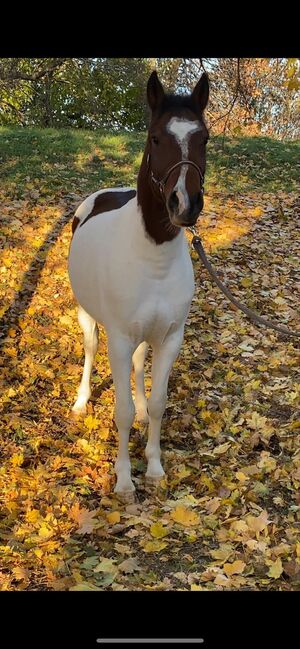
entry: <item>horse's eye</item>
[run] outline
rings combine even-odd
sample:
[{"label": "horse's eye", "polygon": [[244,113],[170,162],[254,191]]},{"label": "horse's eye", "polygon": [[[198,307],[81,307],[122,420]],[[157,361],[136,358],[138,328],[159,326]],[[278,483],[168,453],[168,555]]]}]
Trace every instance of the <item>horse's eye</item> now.
[{"label": "horse's eye", "polygon": [[152,136],[151,139],[152,143],[155,143],[153,144],[158,145],[159,143],[159,141],[157,137],[156,136]]}]

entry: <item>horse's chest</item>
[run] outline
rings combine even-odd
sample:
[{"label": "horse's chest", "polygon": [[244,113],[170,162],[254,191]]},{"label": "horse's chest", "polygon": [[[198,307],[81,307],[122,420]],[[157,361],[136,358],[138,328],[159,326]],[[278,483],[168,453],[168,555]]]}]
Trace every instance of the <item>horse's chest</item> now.
[{"label": "horse's chest", "polygon": [[122,324],[122,329],[129,334],[136,344],[143,340],[147,340],[150,344],[161,344],[167,335],[181,326],[187,317],[194,289],[193,278],[185,273],[184,268],[174,268],[172,273],[166,273],[163,262],[157,264],[154,268],[138,267],[127,268],[127,272],[114,274],[109,283],[110,290],[107,296],[110,318]]},{"label": "horse's chest", "polygon": [[178,246],[172,253],[172,244],[156,248],[141,237],[141,245],[132,246],[131,242],[135,237],[117,228],[118,236],[113,235],[113,222],[102,215],[103,232],[97,230],[97,222],[92,219],[74,236],[69,256],[69,270],[73,291],[79,303],[93,318],[104,325],[107,331],[117,331],[131,338],[136,345],[145,340],[152,344],[162,343],[166,336],[183,325],[187,317],[194,290],[194,279],[192,266],[188,251]]}]

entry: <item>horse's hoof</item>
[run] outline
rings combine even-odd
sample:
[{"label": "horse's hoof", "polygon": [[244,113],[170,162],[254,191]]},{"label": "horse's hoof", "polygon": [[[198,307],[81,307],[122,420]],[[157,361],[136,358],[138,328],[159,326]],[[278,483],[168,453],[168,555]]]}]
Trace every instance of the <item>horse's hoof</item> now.
[{"label": "horse's hoof", "polygon": [[146,474],[145,477],[145,483],[147,487],[158,487],[161,481],[165,476],[165,473],[163,473],[163,475],[154,476],[150,475],[150,476]]},{"label": "horse's hoof", "polygon": [[86,406],[82,407],[76,407],[74,405],[71,411],[71,414],[74,418],[77,417],[81,416],[86,414],[87,411]]},{"label": "horse's hoof", "polygon": [[117,497],[120,501],[121,502],[125,504],[131,504],[136,502],[136,492],[134,488],[134,491],[118,491],[114,490],[114,492]]}]

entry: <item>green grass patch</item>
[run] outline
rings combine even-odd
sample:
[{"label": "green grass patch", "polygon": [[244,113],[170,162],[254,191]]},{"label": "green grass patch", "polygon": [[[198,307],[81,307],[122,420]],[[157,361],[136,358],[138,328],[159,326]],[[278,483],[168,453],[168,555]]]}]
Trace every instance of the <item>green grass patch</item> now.
[{"label": "green grass patch", "polygon": [[[119,134],[100,131],[1,127],[0,132],[0,176],[2,189],[15,198],[21,197],[24,187],[29,184],[46,196],[60,191],[80,193],[87,193],[106,186],[135,185],[138,171],[146,139],[146,133],[131,133],[123,132]],[[281,142],[265,137],[244,137],[226,138],[222,148],[222,137],[212,137],[208,144],[207,157],[206,190],[212,192],[221,191],[226,194],[251,191],[295,191],[299,185],[300,159],[300,142]]]}]

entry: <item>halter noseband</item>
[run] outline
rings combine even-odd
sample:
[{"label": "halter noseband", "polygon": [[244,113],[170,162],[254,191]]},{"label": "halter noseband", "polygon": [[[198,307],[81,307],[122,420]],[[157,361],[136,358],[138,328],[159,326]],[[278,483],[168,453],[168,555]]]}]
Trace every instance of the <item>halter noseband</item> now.
[{"label": "halter noseband", "polygon": [[[195,163],[189,160],[182,160],[169,168],[165,175],[161,180],[157,180],[154,175],[151,169],[151,180],[158,188],[161,193],[163,193],[165,185],[169,177],[173,170],[180,166],[185,165],[190,165],[194,167],[197,171],[199,175],[200,179],[200,191],[204,194],[204,177],[202,172],[199,166]],[[147,164],[149,168],[150,153],[148,154],[147,159]]]}]

